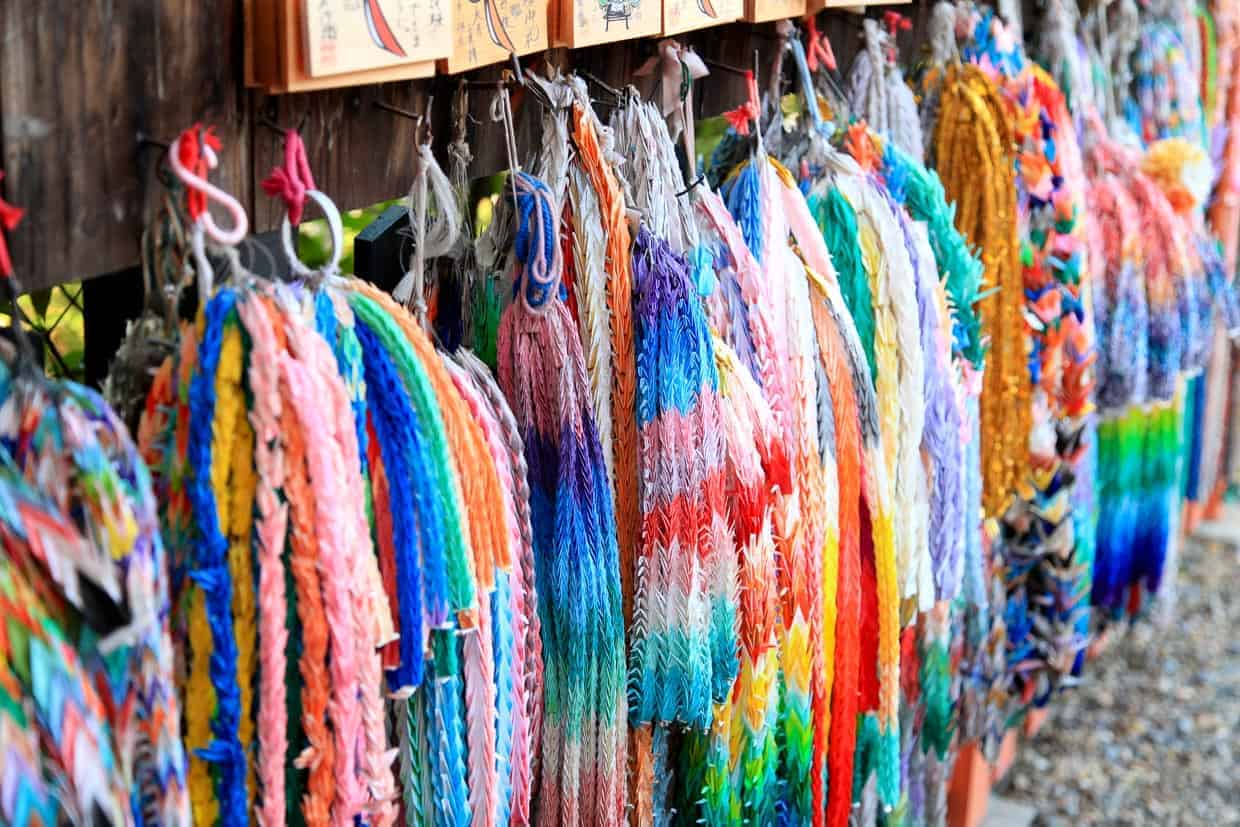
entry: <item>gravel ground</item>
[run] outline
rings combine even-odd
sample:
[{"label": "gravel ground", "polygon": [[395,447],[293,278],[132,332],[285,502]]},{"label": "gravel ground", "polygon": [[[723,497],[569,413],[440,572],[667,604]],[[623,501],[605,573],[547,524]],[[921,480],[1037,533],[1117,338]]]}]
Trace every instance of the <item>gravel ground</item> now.
[{"label": "gravel ground", "polygon": [[1058,697],[1044,726],[1033,739],[1022,744],[1016,761],[996,792],[1034,806],[1044,827],[1079,825],[1240,825],[1240,596],[1240,558],[1235,550],[1217,547],[1212,551],[1191,542],[1182,550],[1176,611],[1165,629],[1144,621],[1117,639],[1089,668],[1083,685]]}]

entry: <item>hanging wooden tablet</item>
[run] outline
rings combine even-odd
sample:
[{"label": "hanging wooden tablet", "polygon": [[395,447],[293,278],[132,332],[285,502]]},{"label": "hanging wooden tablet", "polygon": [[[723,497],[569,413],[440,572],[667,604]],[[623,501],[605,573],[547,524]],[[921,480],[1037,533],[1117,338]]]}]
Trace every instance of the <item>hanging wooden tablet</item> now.
[{"label": "hanging wooden tablet", "polygon": [[545,50],[548,45],[548,27],[549,17],[547,0],[452,0],[454,7],[454,34],[451,53],[446,60],[440,62],[441,70],[453,74],[507,60],[512,54],[523,55]]},{"label": "hanging wooden tablet", "polygon": [[745,0],[744,20],[751,22],[766,22],[780,19],[801,17],[807,13],[807,0]]},{"label": "hanging wooden tablet", "polygon": [[450,50],[454,3],[450,0],[308,0],[300,6],[305,47],[305,71],[312,77],[388,68],[448,56]]},{"label": "hanging wooden tablet", "polygon": [[[880,4],[864,0],[806,0],[806,13],[813,15],[825,9],[832,9],[863,14],[866,7]],[[912,0],[883,0],[882,6],[906,5],[912,2]]]},{"label": "hanging wooden tablet", "polygon": [[718,25],[739,19],[744,11],[744,0],[663,0],[663,22],[662,35],[669,36],[692,30]]},{"label": "hanging wooden tablet", "polygon": [[[257,70],[263,63],[258,52],[274,41],[276,56],[276,71],[273,77],[261,79],[261,83],[269,93],[301,92],[430,77],[435,71],[434,54],[429,59],[318,77],[314,77],[308,70],[307,45],[303,34],[305,26],[303,0],[281,0],[276,6],[276,35],[268,39],[256,31],[254,64]],[[256,29],[261,27],[261,15],[256,21]],[[440,56],[446,55],[446,48],[438,51]],[[447,43],[446,29],[442,41]],[[256,7],[263,4],[255,2]]]},{"label": "hanging wooden tablet", "polygon": [[556,28],[555,45],[575,48],[656,35],[662,30],[662,5],[656,0],[558,0],[559,4],[555,12]]}]

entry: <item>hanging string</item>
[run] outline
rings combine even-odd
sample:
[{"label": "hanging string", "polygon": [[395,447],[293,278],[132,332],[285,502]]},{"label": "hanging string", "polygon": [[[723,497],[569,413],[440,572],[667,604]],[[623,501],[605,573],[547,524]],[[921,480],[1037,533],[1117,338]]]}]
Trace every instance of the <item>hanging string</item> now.
[{"label": "hanging string", "polygon": [[427,325],[426,288],[426,275],[427,261],[448,254],[456,244],[461,224],[458,204],[450,181],[434,157],[429,143],[421,143],[416,149],[414,179],[410,194],[409,218],[413,236],[413,252],[409,269],[391,293],[397,302],[410,308],[423,327]]},{"label": "hanging string", "polygon": [[[239,362],[234,353],[225,358],[220,354],[226,339],[234,349],[240,346],[239,336],[225,337],[225,324],[236,302],[236,295],[230,289],[219,292],[205,310],[204,332],[199,348],[199,369],[191,387],[191,417],[195,425],[191,428],[189,450],[192,466],[199,470],[190,490],[199,536],[195,550],[192,577],[204,596],[205,622],[210,628],[210,681],[215,693],[216,713],[211,720],[211,742],[192,745],[203,760],[219,765],[220,779],[218,797],[209,790],[197,789],[196,802],[215,801],[228,818],[239,824],[247,823],[247,791],[244,754],[239,733],[241,698],[236,677],[237,648],[232,607],[232,584],[227,572],[227,505],[219,503],[213,490],[222,490],[229,466],[237,416],[236,397],[229,396],[213,417],[221,389],[227,393],[232,384],[227,372],[217,377],[221,364],[226,371]],[[204,677],[208,649],[195,649],[198,676]],[[190,692],[196,695],[204,685],[191,679]],[[204,817],[214,806],[196,803]]]},{"label": "hanging string", "polygon": [[[997,514],[1026,474],[1032,405],[1022,338],[999,331],[1022,330],[1023,298],[1016,236],[1014,163],[1006,148],[1011,146],[1010,127],[997,87],[974,66],[948,67],[935,141],[936,162],[948,201],[957,203],[956,226],[967,239],[980,248],[986,282],[997,289],[979,301],[983,340],[989,340],[990,352],[981,395],[983,489],[986,514]],[[989,183],[987,187],[974,186],[979,180]]]},{"label": "hanging string", "polygon": [[774,508],[780,470],[768,462],[781,444],[774,417],[752,375],[728,346],[716,339],[713,350],[720,375],[720,388],[728,403],[722,407],[728,462],[730,519],[739,561],[739,585],[745,598],[740,605],[740,666],[729,702],[716,709],[715,733],[735,733],[728,746],[727,781],[721,778],[712,785],[715,799],[732,800],[732,814],[738,804],[743,818],[760,824],[775,818],[779,799],[777,733],[779,710],[780,610],[774,529]]},{"label": "hanging string", "polygon": [[255,402],[250,417],[255,433],[255,460],[259,482],[254,501],[259,514],[255,528],[258,551],[261,662],[258,716],[260,802],[257,809],[266,825],[277,827],[285,823],[285,754],[288,748],[285,681],[288,635],[285,625],[288,604],[281,558],[285,547],[289,507],[279,500],[284,484],[283,447],[278,437],[281,415],[277,346],[271,322],[261,304],[255,301],[242,301],[237,309],[251,339],[254,355],[248,376]]},{"label": "hanging string", "polygon": [[550,199],[550,192],[541,181],[526,173],[517,173],[512,182],[516,198],[516,211],[518,227],[514,240],[514,251],[520,272],[513,287],[531,309],[543,308],[551,298],[557,298],[560,287],[561,251],[558,241],[558,216]]},{"label": "hanging string", "polygon": [[[641,445],[643,542],[636,567],[637,595],[630,638],[632,651],[633,716],[636,721],[681,722],[707,729],[714,702],[721,701],[735,678],[735,598],[729,584],[735,581],[734,562],[723,555],[722,481],[723,447],[719,442],[717,384],[705,320],[690,283],[686,262],[642,227],[634,249],[634,277],[637,301],[638,413]],[[672,331],[665,328],[667,319],[677,320]]]},{"label": "hanging string", "polygon": [[863,455],[852,366],[845,354],[847,339],[841,337],[837,327],[848,317],[838,315],[844,299],[833,311],[828,303],[831,299],[831,284],[811,274],[810,284],[814,302],[812,307],[820,362],[827,380],[835,413],[834,419],[838,488],[838,509],[840,538],[835,595],[832,666],[831,671],[831,704],[827,772],[829,786],[825,811],[827,825],[846,824],[852,803],[852,770],[858,707],[857,677],[861,672],[859,630],[861,614],[861,582],[862,492],[861,487]]}]

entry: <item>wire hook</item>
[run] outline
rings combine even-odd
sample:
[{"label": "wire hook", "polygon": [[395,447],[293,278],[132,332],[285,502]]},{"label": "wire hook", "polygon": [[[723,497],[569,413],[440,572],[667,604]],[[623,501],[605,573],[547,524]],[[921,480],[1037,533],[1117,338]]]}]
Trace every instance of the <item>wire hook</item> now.
[{"label": "wire hook", "polygon": [[[208,181],[205,176],[219,165],[216,150],[220,145],[212,130],[196,125],[180,134],[174,150],[169,152],[169,163],[174,173],[190,191],[189,211],[192,219],[203,226],[204,231],[215,243],[225,246],[236,246],[248,232],[248,217],[239,200]],[[232,220],[232,226],[226,229],[219,226],[207,208],[209,201],[214,201],[228,212]]]}]

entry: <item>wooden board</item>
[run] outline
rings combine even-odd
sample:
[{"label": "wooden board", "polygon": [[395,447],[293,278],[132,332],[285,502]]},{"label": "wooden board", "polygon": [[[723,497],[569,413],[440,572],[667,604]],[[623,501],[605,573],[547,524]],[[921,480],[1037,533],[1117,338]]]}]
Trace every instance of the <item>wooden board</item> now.
[{"label": "wooden board", "polygon": [[662,6],[660,0],[557,0],[559,11],[555,44],[571,48],[577,48],[658,35],[662,28]]},{"label": "wooden board", "polygon": [[662,36],[676,35],[687,31],[711,27],[739,19],[744,11],[744,0],[663,0],[663,19]]},{"label": "wooden board", "polygon": [[307,45],[305,35],[304,0],[283,0],[277,4],[277,33],[274,44],[264,44],[277,54],[277,72],[272,76],[264,77],[261,85],[269,92],[305,92],[431,77],[435,69],[434,60],[401,63],[315,77],[308,70]]},{"label": "wooden board", "polygon": [[505,61],[511,54],[526,55],[546,49],[549,43],[548,28],[549,12],[547,0],[455,0],[455,28],[452,52],[448,59],[440,62],[441,71],[452,74]]},{"label": "wooden board", "polygon": [[218,124],[224,143],[218,179],[246,203],[251,200],[249,141],[243,131],[245,99],[240,89],[242,68],[240,4],[228,3],[193,3],[176,0],[115,0],[99,3],[76,0],[0,1],[0,124],[4,125],[0,165],[9,173],[4,183],[6,199],[27,209],[26,218],[10,240],[17,275],[24,287],[33,288],[119,270],[137,261],[145,174],[155,153],[138,151],[139,132],[169,140],[197,120]]},{"label": "wooden board", "polygon": [[[224,146],[214,180],[248,207],[255,232],[274,228],[281,211],[258,184],[282,158],[281,136],[258,124],[264,118],[285,126],[301,124],[317,185],[346,210],[405,195],[413,172],[413,123],[373,106],[380,99],[408,109],[421,109],[428,94],[434,94],[437,155],[443,159],[453,79],[443,78],[404,81],[276,97],[246,88],[243,2],[194,4],[186,0],[111,0],[107,3],[83,3],[78,0],[0,0],[0,165],[8,174],[2,185],[5,198],[27,209],[27,218],[9,240],[19,280],[28,289],[119,271],[136,264],[146,201],[158,194],[151,172],[159,152],[138,147],[138,133],[168,141],[196,121],[215,125]],[[677,35],[704,56],[741,67],[751,66],[757,48],[765,72],[776,44],[769,36],[772,27],[737,23]],[[632,81],[632,72],[652,54],[656,43],[649,39],[571,51],[552,49],[546,58],[564,69],[580,66],[617,87]],[[489,95],[472,95],[474,175],[492,174],[506,165],[498,128],[488,116]],[[734,107],[745,99],[741,80],[718,74],[694,92],[697,115],[704,118]],[[857,45],[855,18],[839,13],[826,15],[820,29],[830,35],[842,68],[847,67]],[[247,0],[255,31],[277,24],[273,0]],[[522,122],[537,121],[537,106],[517,95]],[[540,136],[526,129],[518,135],[523,153],[537,145]],[[265,61],[286,56],[254,53],[250,66],[256,74]],[[917,31],[930,5],[917,5]],[[541,57],[526,58],[527,65],[537,65]],[[482,72],[494,78],[497,67]]]},{"label": "wooden board", "polygon": [[[807,13],[813,14],[824,10],[831,9],[843,10],[859,14],[864,14],[867,7],[866,3],[859,3],[855,0],[807,0]],[[886,6],[895,6],[912,4],[913,0],[889,0],[881,5]]]},{"label": "wooden board", "polygon": [[744,19],[750,22],[765,22],[789,18],[800,18],[806,13],[806,0],[745,0],[745,8]]},{"label": "wooden board", "polygon": [[305,72],[312,77],[389,68],[449,56],[455,4],[451,0],[304,0],[298,4],[301,31],[305,46]]}]

